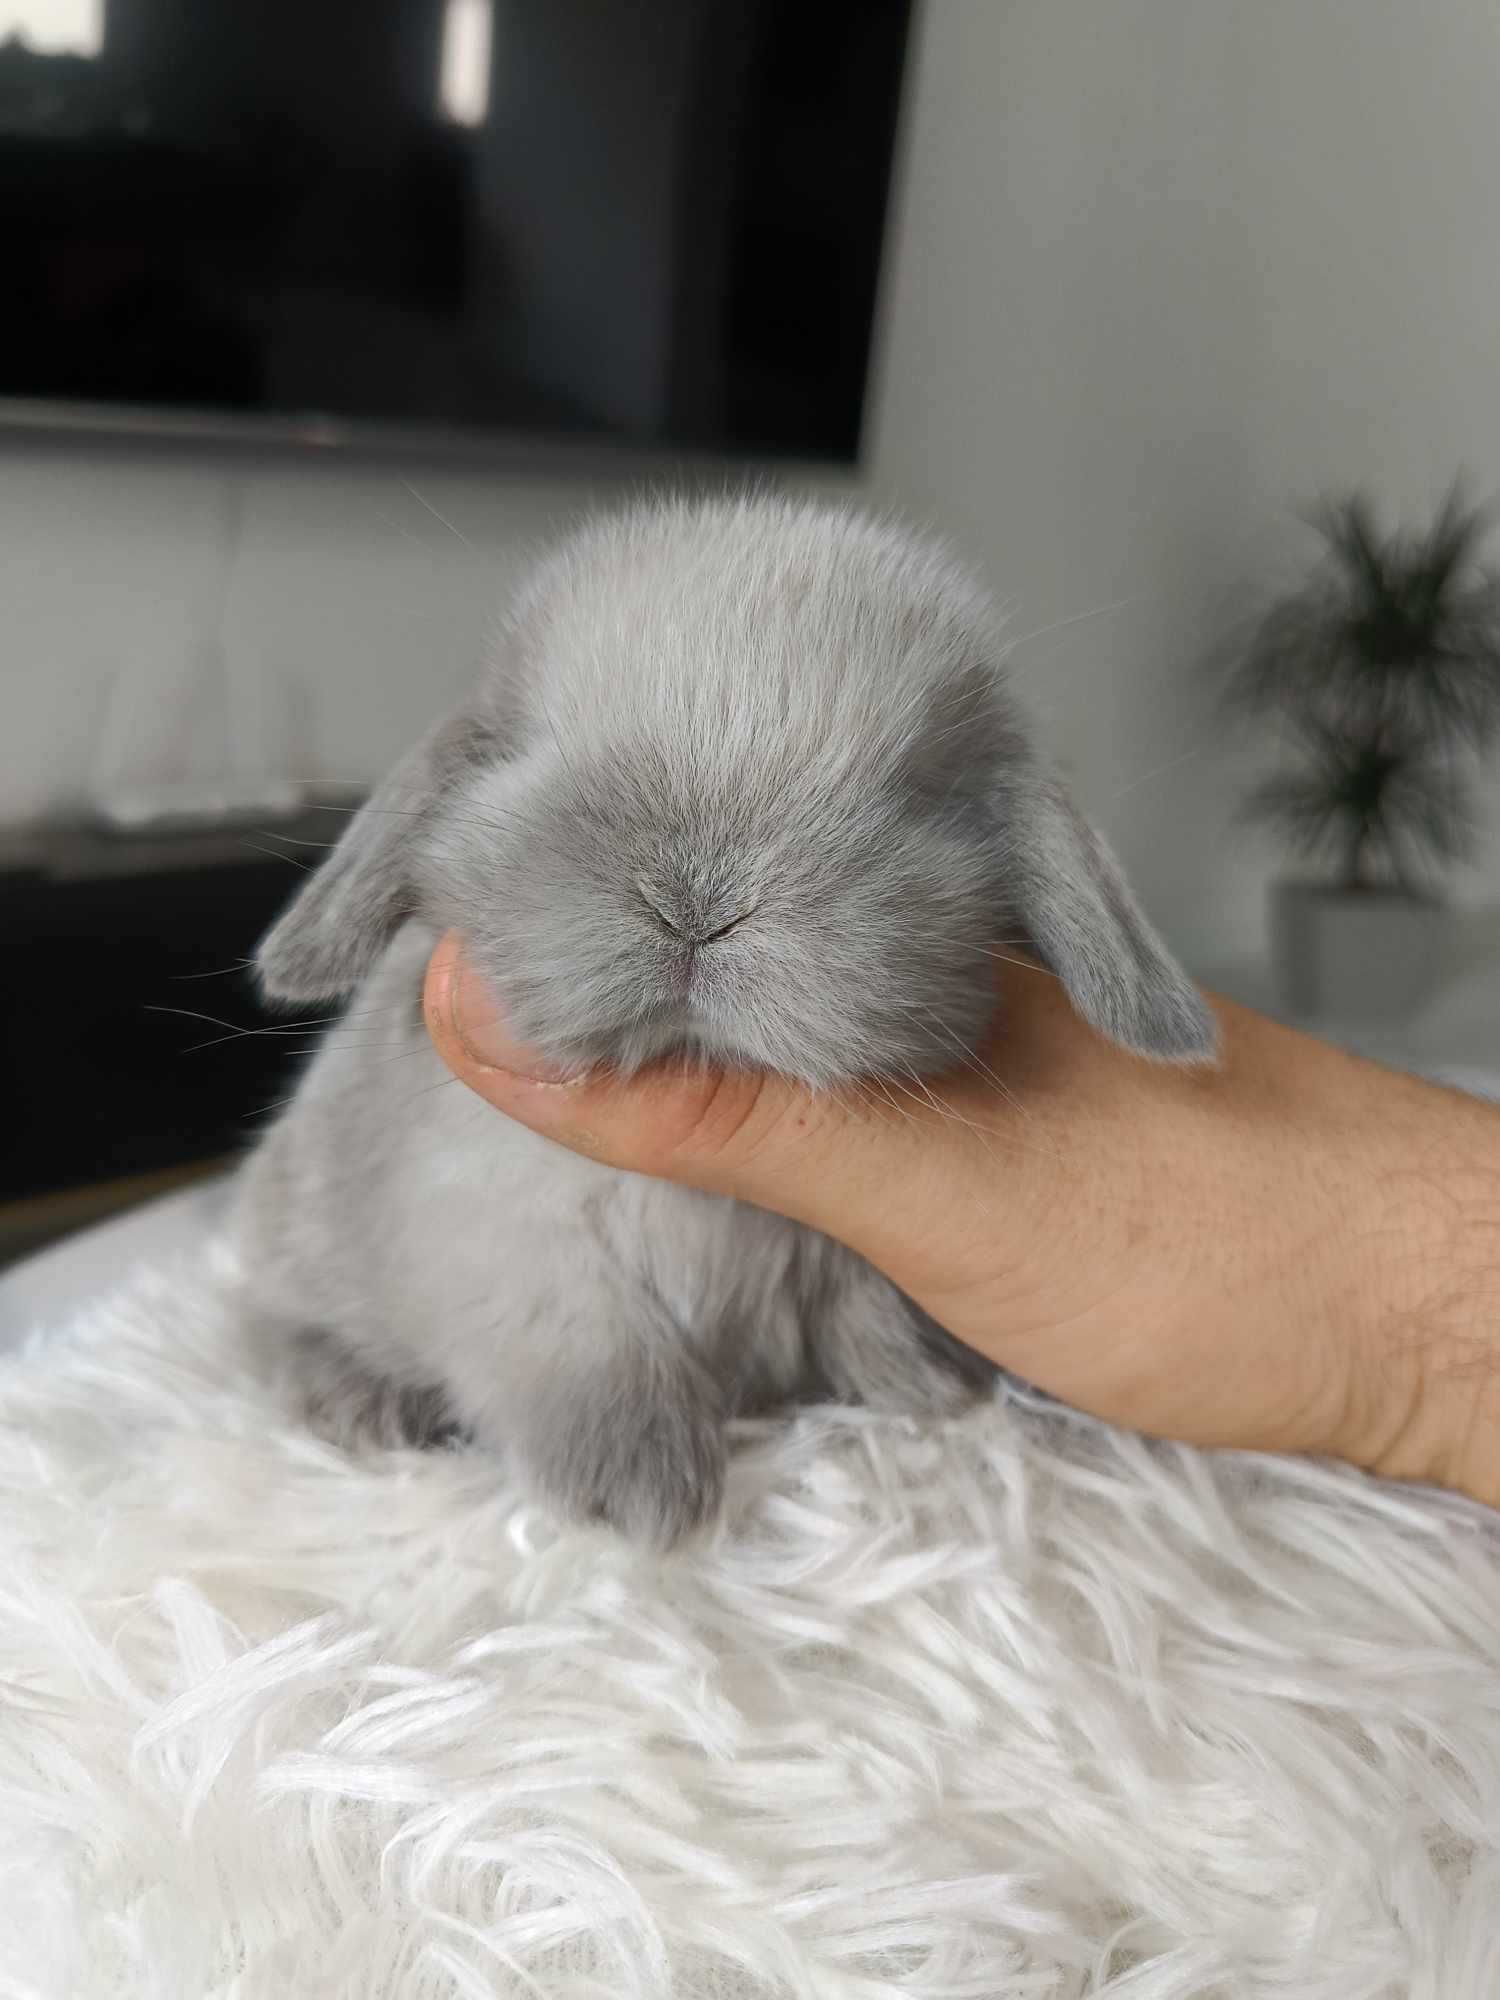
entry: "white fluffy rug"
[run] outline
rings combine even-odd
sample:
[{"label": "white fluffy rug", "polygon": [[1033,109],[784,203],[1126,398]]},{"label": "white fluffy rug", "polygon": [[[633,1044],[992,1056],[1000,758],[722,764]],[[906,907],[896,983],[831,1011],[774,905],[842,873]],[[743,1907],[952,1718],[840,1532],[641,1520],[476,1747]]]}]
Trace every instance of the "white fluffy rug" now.
[{"label": "white fluffy rug", "polygon": [[507,1494],[492,1463],[463,1454],[352,1460],[300,1433],[237,1336],[233,1273],[220,1256],[112,1300],[65,1337],[0,1364],[0,1992],[12,2000],[511,1996],[1002,2000],[1091,1995],[1147,2000],[1274,1995],[1306,2000],[1491,2000],[1500,1993],[1500,1559],[1491,1516],[1318,1468],[1157,1450],[1039,1411],[996,1405],[938,1433],[824,1411],[753,1432],[737,1462],[728,1521],[712,1547],[659,1563],[599,1535],[563,1532]]}]

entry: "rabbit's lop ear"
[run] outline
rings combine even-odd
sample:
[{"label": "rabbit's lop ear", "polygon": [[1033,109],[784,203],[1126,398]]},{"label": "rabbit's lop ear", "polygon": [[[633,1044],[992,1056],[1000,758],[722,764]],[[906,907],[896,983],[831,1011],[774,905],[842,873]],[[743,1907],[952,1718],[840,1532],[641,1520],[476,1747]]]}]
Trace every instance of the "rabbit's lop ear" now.
[{"label": "rabbit's lop ear", "polygon": [[1207,1062],[1217,1053],[1217,1028],[1205,1000],[1168,952],[1137,903],[1114,856],[1055,781],[1044,778],[1016,802],[1010,863],[1018,913],[1041,959],[1057,975],[1080,1017],[1121,1046],[1156,1060],[1180,1063]]},{"label": "rabbit's lop ear", "polygon": [[344,998],[370,970],[397,927],[415,910],[418,892],[411,858],[432,810],[461,771],[476,761],[488,734],[476,716],[467,709],[444,719],[395,765],[350,822],[338,845],[261,941],[255,960],[261,989],[269,1000],[294,1004]]}]

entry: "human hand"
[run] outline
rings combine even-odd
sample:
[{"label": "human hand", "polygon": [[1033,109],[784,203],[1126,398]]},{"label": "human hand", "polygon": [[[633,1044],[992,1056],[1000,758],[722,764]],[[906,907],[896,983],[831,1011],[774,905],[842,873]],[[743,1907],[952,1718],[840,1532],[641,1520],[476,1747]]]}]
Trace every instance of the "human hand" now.
[{"label": "human hand", "polygon": [[1500,1110],[1357,1059],[1226,1002],[1216,1002],[1225,1056],[1215,1071],[1149,1065],[1100,1040],[1072,1013],[1055,981],[1037,965],[1008,967],[1002,1015],[981,1059],[918,1090],[884,1085],[821,1095],[772,1074],[651,1070],[627,1082],[605,1074],[559,1084],[508,1035],[491,994],[451,933],[435,950],[426,982],[425,1017],[436,1047],[455,1074],[499,1110],[582,1155],[771,1208],[849,1244],[961,1340],[1052,1395],[1118,1424],[1203,1445],[1332,1454],[1391,1476],[1430,1479],[1500,1501]]}]

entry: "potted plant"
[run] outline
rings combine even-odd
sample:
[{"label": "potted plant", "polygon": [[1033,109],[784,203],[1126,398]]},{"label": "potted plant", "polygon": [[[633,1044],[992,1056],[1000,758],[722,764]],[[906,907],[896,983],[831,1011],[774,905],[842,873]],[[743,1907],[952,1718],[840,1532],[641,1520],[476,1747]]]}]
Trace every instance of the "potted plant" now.
[{"label": "potted plant", "polygon": [[1486,510],[1467,506],[1456,486],[1425,533],[1381,532],[1369,499],[1357,493],[1326,504],[1311,517],[1323,545],[1321,560],[1304,586],[1271,605],[1232,668],[1229,693],[1234,707],[1281,723],[1292,761],[1253,790],[1246,806],[1307,858],[1331,857],[1337,872],[1331,880],[1278,882],[1273,889],[1273,949],[1284,1000],[1295,1013],[1331,1019],[1396,1022],[1412,1014],[1442,968],[1449,921],[1440,892],[1444,872],[1472,854],[1477,828],[1472,799],[1481,757],[1500,728],[1500,578],[1481,566],[1478,552],[1491,524]]}]

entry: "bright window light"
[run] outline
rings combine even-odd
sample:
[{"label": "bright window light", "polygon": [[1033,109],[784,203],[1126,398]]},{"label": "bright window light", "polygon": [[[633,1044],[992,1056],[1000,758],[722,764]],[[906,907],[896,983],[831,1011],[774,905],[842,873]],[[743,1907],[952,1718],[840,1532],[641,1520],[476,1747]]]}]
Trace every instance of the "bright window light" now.
[{"label": "bright window light", "polygon": [[493,10],[493,0],[446,0],[443,25],[439,95],[443,113],[452,121],[472,128],[483,124],[488,112]]},{"label": "bright window light", "polygon": [[36,54],[96,57],[104,45],[104,0],[0,0],[0,45],[15,37]]}]

